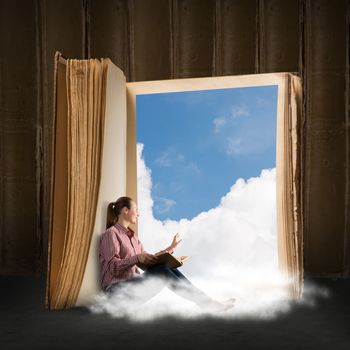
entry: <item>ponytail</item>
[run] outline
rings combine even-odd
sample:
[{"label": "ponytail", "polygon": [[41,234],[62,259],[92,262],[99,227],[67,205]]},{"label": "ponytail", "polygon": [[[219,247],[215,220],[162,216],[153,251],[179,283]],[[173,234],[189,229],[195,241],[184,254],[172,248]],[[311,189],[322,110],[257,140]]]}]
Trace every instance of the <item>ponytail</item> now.
[{"label": "ponytail", "polygon": [[107,229],[112,226],[115,225],[118,220],[118,216],[119,216],[123,208],[126,207],[131,210],[131,203],[132,199],[129,197],[124,196],[117,199],[117,200],[118,201],[109,203],[107,210],[107,218],[106,229]]}]

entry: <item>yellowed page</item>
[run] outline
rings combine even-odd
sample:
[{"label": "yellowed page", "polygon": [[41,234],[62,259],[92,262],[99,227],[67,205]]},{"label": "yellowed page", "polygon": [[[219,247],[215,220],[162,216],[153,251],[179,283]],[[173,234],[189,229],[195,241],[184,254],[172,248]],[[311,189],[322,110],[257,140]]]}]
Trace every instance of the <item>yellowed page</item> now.
[{"label": "yellowed page", "polygon": [[98,254],[99,235],[105,230],[107,209],[108,203],[115,200],[120,196],[125,195],[126,189],[126,87],[126,81],[123,72],[111,62],[108,66],[106,94],[106,108],[104,141],[102,157],[101,181],[100,185],[95,223],[86,267],[76,306],[86,305],[91,303],[94,295],[100,291],[100,276]]}]

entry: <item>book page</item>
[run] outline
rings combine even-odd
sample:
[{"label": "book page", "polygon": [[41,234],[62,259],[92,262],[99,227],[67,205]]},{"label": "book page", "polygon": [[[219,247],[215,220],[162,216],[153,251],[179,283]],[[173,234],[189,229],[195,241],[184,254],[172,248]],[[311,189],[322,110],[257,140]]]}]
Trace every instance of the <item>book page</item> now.
[{"label": "book page", "polygon": [[191,256],[179,256],[181,257],[177,257],[177,259],[183,262],[191,258]]},{"label": "book page", "polygon": [[106,93],[106,106],[104,144],[103,146],[101,178],[94,229],[84,276],[77,301],[75,306],[80,306],[88,304],[94,295],[101,291],[100,282],[100,271],[98,254],[99,240],[100,234],[105,231],[108,204],[126,193],[126,130],[127,126],[126,115],[126,80],[122,71],[110,61],[108,67]]}]

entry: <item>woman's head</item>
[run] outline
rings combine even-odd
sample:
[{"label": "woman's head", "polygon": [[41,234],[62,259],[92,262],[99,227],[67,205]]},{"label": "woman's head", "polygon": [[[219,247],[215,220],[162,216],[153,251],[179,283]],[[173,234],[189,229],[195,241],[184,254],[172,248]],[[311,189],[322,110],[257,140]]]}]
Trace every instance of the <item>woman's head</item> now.
[{"label": "woman's head", "polygon": [[107,223],[106,228],[108,228],[116,223],[118,219],[122,219],[128,223],[135,224],[137,220],[138,215],[137,206],[135,202],[129,197],[124,196],[119,198],[114,202],[109,203],[107,211]]}]

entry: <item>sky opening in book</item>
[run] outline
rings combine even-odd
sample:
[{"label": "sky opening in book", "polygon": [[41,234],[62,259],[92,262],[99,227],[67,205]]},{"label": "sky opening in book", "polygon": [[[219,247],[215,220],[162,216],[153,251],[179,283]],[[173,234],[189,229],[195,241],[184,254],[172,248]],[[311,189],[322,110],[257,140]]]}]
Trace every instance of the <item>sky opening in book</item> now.
[{"label": "sky opening in book", "polygon": [[240,88],[138,95],[136,100],[137,106],[137,142],[144,145],[143,156],[146,164],[152,173],[152,182],[151,195],[154,203],[153,212],[155,218],[163,221],[167,219],[178,220],[185,218],[190,219],[201,213],[219,205],[221,198],[230,191],[231,186],[240,178],[247,180],[259,176],[262,170],[276,168],[276,139],[277,85]]},{"label": "sky opening in book", "polygon": [[[269,82],[260,86],[251,77],[252,86],[227,88],[227,80],[224,88],[209,89],[209,79],[204,79],[205,88],[199,88],[200,79],[174,81],[174,91],[171,86],[173,81],[133,83],[129,87],[135,96],[137,156],[137,202],[139,210],[138,231],[139,237],[148,252],[154,253],[169,246],[174,234],[179,232],[183,240],[174,252],[175,256],[190,255],[191,259],[185,261],[179,269],[195,285],[216,300],[237,299],[234,309],[214,317],[255,317],[270,318],[290,309],[290,295],[287,289],[288,281],[281,275],[278,265],[276,207],[276,139],[277,119],[285,102],[277,101],[280,97],[278,84]],[[128,306],[128,297],[124,303],[102,302],[98,304],[115,317],[129,316],[134,320],[151,320],[158,316],[175,315],[183,317],[204,316],[197,306],[165,288],[138,309]],[[304,295],[313,297],[319,291],[305,289]],[[185,88],[182,92],[179,87],[184,82]],[[195,89],[188,88],[193,81]]]},{"label": "sky opening in book", "polygon": [[192,259],[180,267],[183,272],[214,297],[225,299],[233,296],[242,298],[251,296],[252,290],[270,282],[261,277],[267,273],[276,282],[283,283],[278,271],[276,225],[276,124],[278,85],[136,95],[137,136],[138,200],[140,216],[138,225],[140,238],[149,251],[155,251],[168,244],[173,234],[179,231],[184,240],[177,249],[176,255],[193,255]]}]

